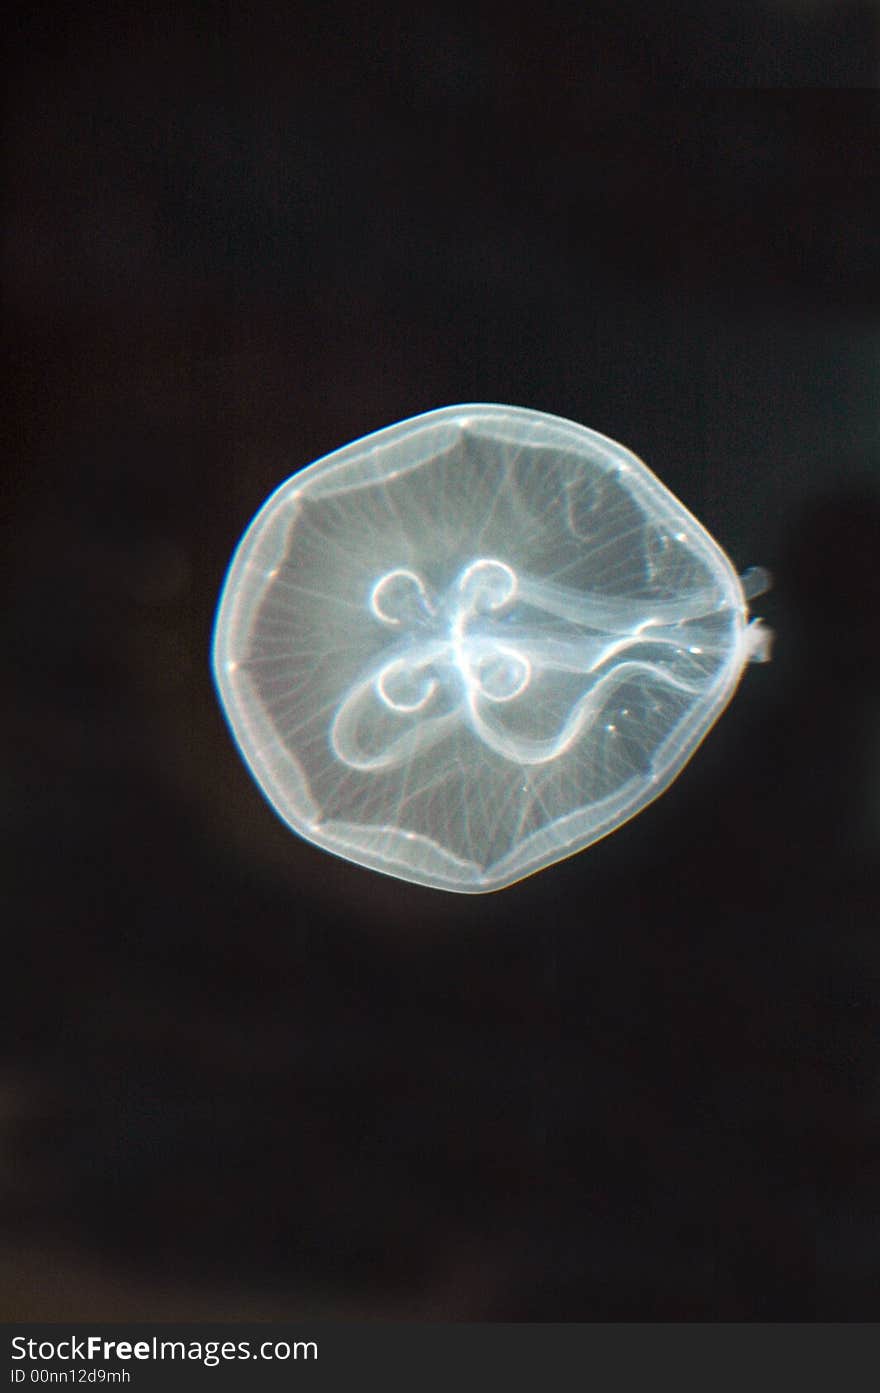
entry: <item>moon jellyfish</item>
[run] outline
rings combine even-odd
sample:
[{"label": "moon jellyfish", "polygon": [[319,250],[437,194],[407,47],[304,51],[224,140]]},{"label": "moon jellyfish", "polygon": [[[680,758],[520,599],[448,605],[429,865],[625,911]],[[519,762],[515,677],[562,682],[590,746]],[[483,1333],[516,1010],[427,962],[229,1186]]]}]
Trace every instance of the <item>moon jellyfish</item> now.
[{"label": "moon jellyfish", "polygon": [[748,661],[768,657],[769,632],[748,614],[748,599],[766,587],[766,574],[756,569],[741,579],[708,532],[634,454],[591,429],[537,411],[497,405],[459,405],[429,412],[369,435],[309,465],[277,488],[249,525],[232,559],[219,603],[213,645],[214,676],[229,726],[250,771],[274,810],[295,832],[331,853],[400,879],[450,891],[477,893],[499,890],[592,844],[638,813],[672,782],[727,704]]}]

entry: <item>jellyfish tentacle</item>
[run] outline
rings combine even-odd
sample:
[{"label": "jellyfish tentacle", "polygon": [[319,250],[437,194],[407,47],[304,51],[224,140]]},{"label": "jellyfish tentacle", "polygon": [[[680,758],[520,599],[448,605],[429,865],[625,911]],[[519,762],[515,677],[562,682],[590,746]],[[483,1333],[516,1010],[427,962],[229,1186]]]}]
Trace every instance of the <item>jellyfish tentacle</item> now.
[{"label": "jellyfish tentacle", "polygon": [[[659,662],[622,656],[634,648],[682,650],[681,632],[671,624],[672,603],[652,607],[647,616],[631,602],[580,594],[557,585],[521,579],[513,567],[494,558],[479,558],[461,571],[445,600],[436,605],[419,573],[398,567],[383,575],[371,591],[371,609],[384,625],[402,628],[405,616],[421,633],[425,617],[432,618],[439,637],[415,641],[410,632],[391,656],[359,679],[344,697],[331,728],[331,744],[340,760],[363,772],[383,771],[427,751],[451,734],[457,724],[468,723],[474,736],[495,753],[512,762],[528,765],[547,763],[566,753],[592,726],[617,687],[636,673],[697,696],[701,686],[678,678]],[[536,676],[552,671],[599,676],[577,700],[554,736],[540,739],[511,733],[491,710],[520,698]],[[532,638],[523,623],[511,624],[510,606],[516,599],[579,627],[578,637]],[[360,739],[375,701],[387,713],[416,723],[392,736],[382,748],[367,754]],[[701,590],[677,601],[677,625],[703,617],[717,607],[717,595]],[[440,715],[428,714],[442,684],[447,691],[454,679],[460,692],[457,704]]]},{"label": "jellyfish tentacle", "polygon": [[671,626],[703,617],[716,611],[728,602],[720,588],[702,587],[679,596],[672,600],[648,596],[629,598],[590,591],[578,591],[553,581],[520,576],[519,597],[522,603],[582,627],[607,633],[628,634],[638,629]]},{"label": "jellyfish tentacle", "polygon": [[369,720],[371,706],[375,712],[376,687],[375,678],[371,676],[353,686],[340,706],[331,725],[329,736],[331,746],[338,759],[353,769],[363,772],[382,772],[401,765],[417,754],[422,754],[447,736],[459,720],[458,712],[452,711],[433,717],[424,717],[388,742],[384,747],[373,753],[365,752],[361,738],[364,724]]},{"label": "jellyfish tentacle", "polygon": [[637,673],[645,674],[663,684],[692,695],[699,693],[699,687],[683,681],[656,664],[634,660],[621,663],[600,677],[576,703],[555,736],[544,739],[534,739],[520,735],[512,736],[508,730],[497,728],[477,698],[471,701],[469,708],[471,723],[475,731],[487,746],[506,759],[524,765],[537,765],[551,762],[569,750],[578,738],[594,725],[600,712],[616,689]]}]

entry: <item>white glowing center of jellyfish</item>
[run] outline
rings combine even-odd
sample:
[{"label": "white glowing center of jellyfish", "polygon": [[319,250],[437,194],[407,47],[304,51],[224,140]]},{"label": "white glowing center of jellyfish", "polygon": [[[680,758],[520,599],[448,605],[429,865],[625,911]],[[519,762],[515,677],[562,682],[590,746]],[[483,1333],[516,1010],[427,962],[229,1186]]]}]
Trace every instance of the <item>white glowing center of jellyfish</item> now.
[{"label": "white glowing center of jellyfish", "polygon": [[[655,604],[573,591],[553,582],[530,578],[499,559],[479,558],[466,565],[445,592],[436,595],[416,570],[395,567],[379,577],[371,589],[365,621],[387,629],[389,642],[382,659],[361,673],[343,696],[329,733],[335,755],[352,769],[377,772],[392,769],[430,749],[466,725],[477,740],[504,759],[525,767],[557,760],[596,724],[618,688],[635,677],[697,696],[703,686],[690,668],[686,679],[669,659],[684,652],[699,653],[715,646],[709,636],[702,647],[683,637],[681,627],[719,608],[719,593],[703,590]],[[534,739],[504,717],[511,705],[533,701],[537,681],[555,673],[583,676],[581,690],[552,735]]]}]

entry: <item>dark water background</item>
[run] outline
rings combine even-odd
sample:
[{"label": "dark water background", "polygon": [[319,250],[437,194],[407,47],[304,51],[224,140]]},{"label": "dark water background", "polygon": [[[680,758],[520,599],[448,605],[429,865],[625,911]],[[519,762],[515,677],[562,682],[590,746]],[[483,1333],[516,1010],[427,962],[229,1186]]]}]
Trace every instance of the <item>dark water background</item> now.
[{"label": "dark water background", "polygon": [[[880,1253],[880,363],[876,13],[864,4],[791,3],[726,7],[549,5],[503,22],[439,7],[189,6],[26,8],[14,19],[7,67],[6,412],[5,794],[0,1177],[0,1311],[29,1319],[357,1315],[450,1320],[848,1320],[877,1318]],[[287,833],[256,792],[227,735],[210,684],[207,644],[220,581],[238,535],[271,488],[314,457],[406,415],[468,399],[527,405],[579,420],[635,448],[742,566],[769,566],[776,588],[757,607],[778,632],[773,664],[754,670],[697,757],[658,804],[594,849],[499,896],[458,898],[397,883],[331,859]]]}]

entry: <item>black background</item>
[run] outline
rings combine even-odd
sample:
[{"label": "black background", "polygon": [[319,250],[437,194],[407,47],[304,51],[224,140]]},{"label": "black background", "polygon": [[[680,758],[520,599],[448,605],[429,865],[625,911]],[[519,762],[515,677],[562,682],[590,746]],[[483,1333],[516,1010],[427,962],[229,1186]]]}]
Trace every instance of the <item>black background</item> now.
[{"label": "black background", "polygon": [[[23,10],[7,62],[5,286],[8,352],[4,512],[11,520],[4,642],[5,824],[0,1306],[16,1319],[356,1316],[433,1320],[850,1320],[876,1317],[880,1226],[880,526],[876,36],[870,6],[788,2],[729,6],[544,6],[524,14],[423,6],[127,6]],[[590,851],[496,896],[454,897],[379,877],[329,857],[290,835],[263,802],[228,738],[209,679],[209,632],[223,572],[242,529],[274,486],[315,457],[404,416],[464,400],[512,402],[583,421],[639,452],[741,566],[769,566],[776,586],[757,606],[778,633],[772,665],[749,669],[732,706],[667,795]]]}]

